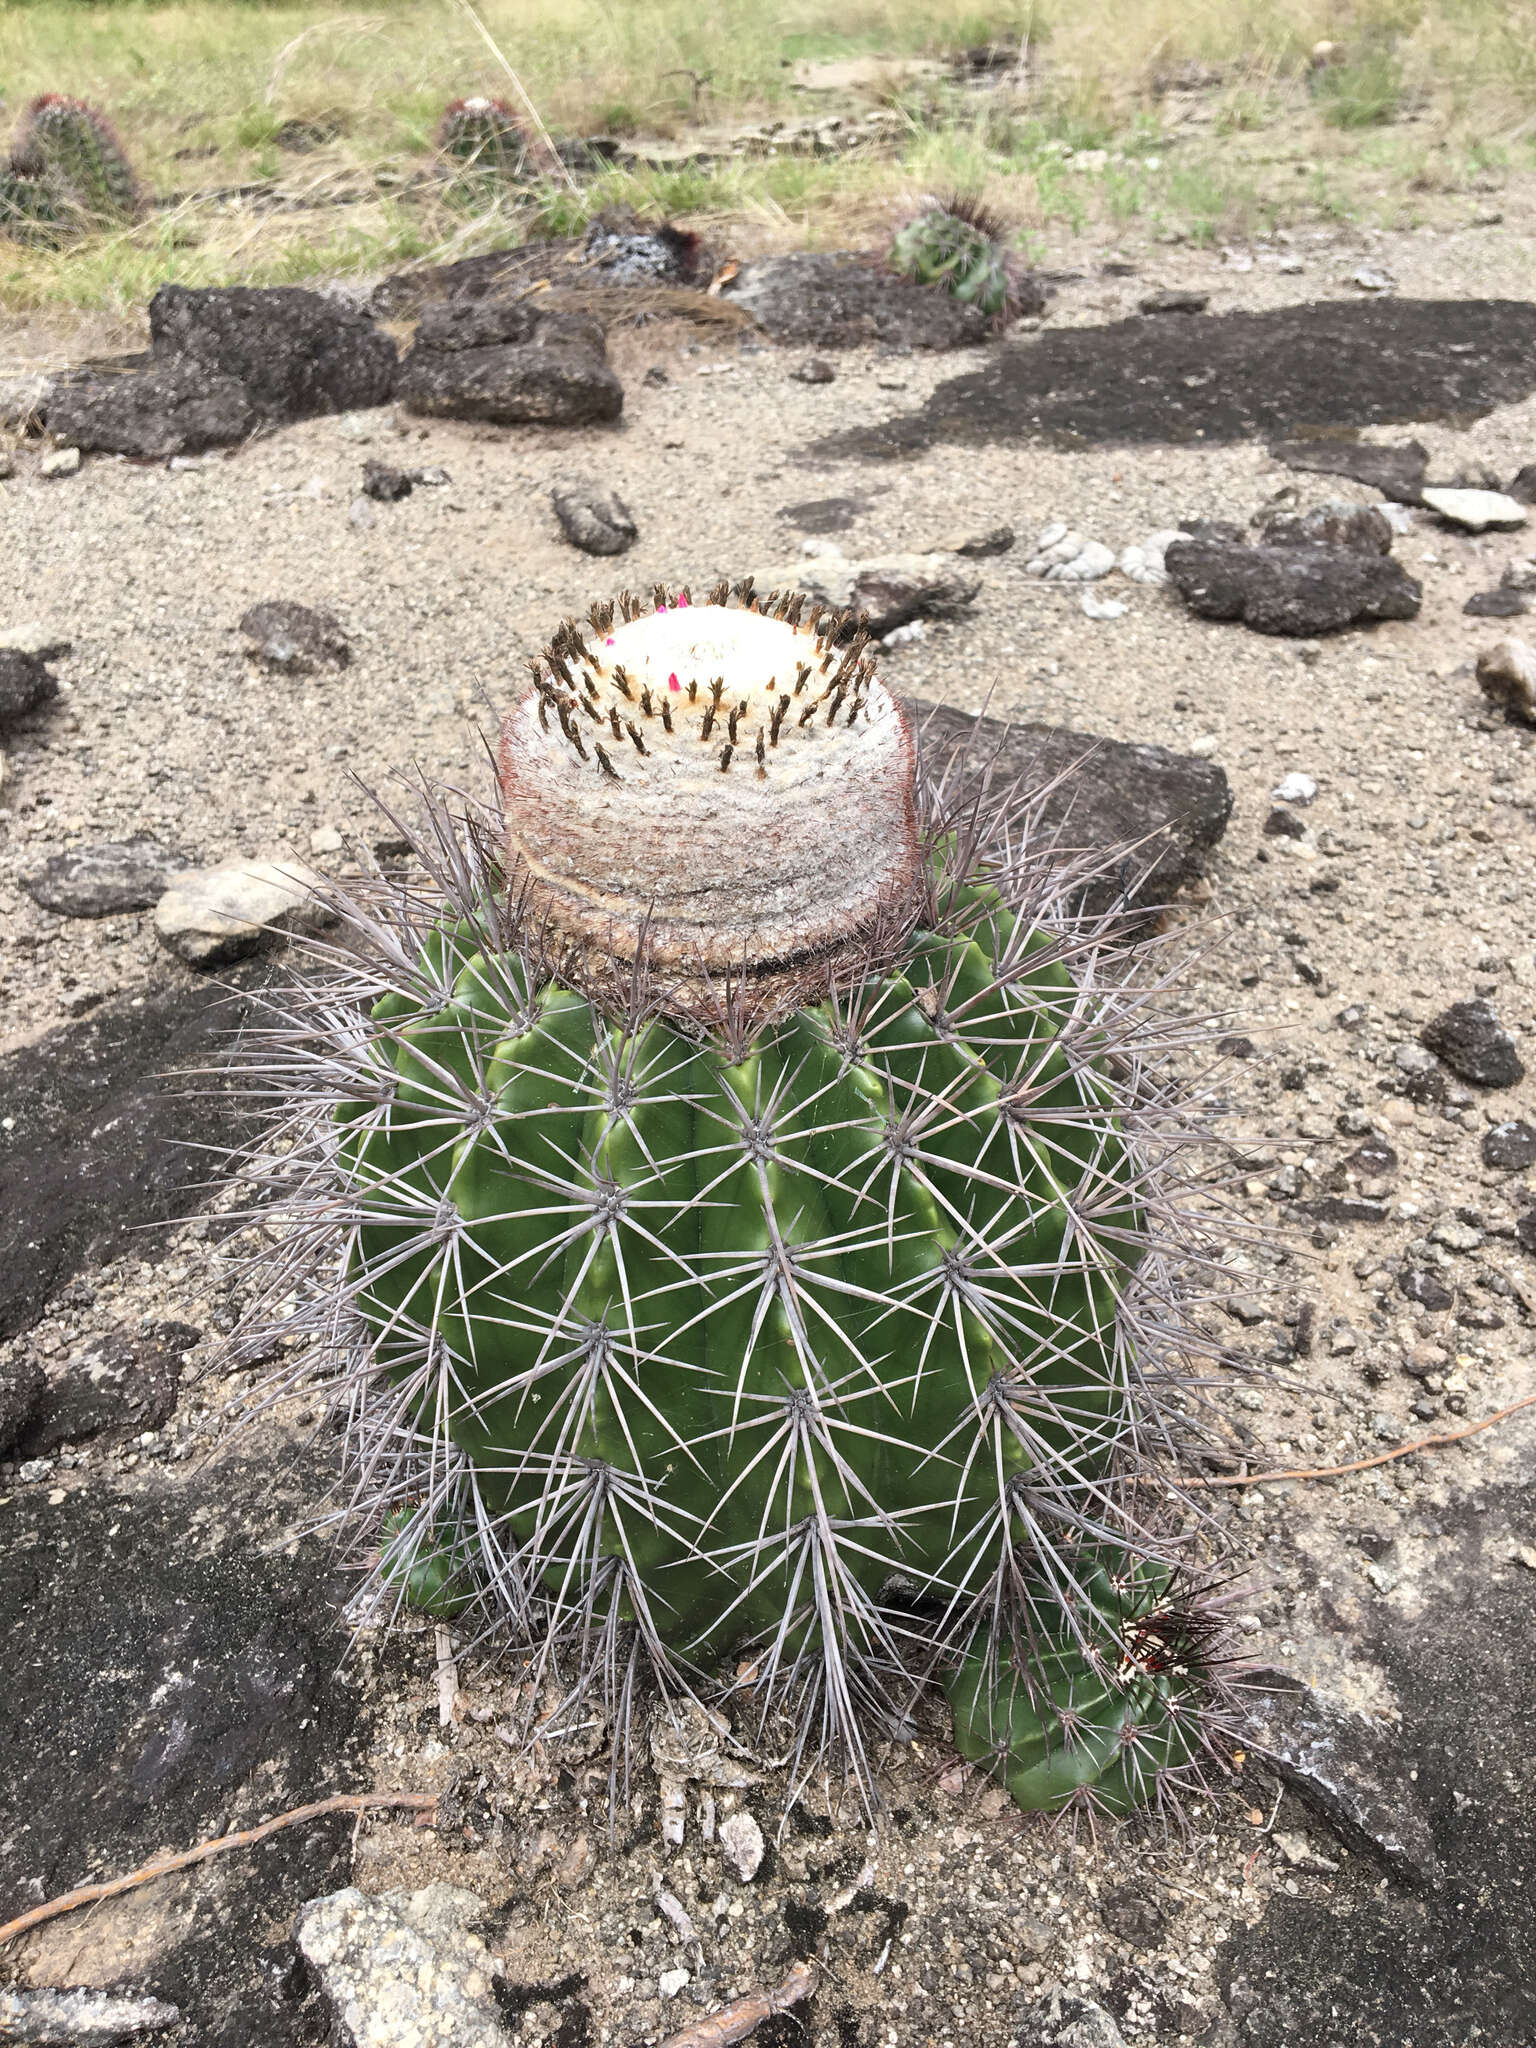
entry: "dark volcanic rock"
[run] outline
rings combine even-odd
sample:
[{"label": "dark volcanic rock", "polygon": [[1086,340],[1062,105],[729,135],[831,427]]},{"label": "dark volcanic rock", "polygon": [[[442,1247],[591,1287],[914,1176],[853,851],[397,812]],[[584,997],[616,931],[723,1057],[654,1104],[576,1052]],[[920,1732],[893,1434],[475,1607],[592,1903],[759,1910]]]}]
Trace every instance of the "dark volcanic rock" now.
[{"label": "dark volcanic rock", "polygon": [[557,484],[551,491],[551,502],[565,539],[584,552],[596,556],[613,556],[626,552],[638,536],[638,528],[628,508],[615,492],[606,492],[591,482],[570,481]]},{"label": "dark volcanic rock", "polygon": [[1516,589],[1500,586],[1487,591],[1476,593],[1467,599],[1462,608],[1465,615],[1476,617],[1493,617],[1502,618],[1524,615],[1532,608],[1528,595]]},{"label": "dark volcanic rock", "polygon": [[1423,587],[1389,556],[1367,554],[1353,548],[1238,546],[1195,539],[1171,543],[1164,558],[1170,579],[1197,616],[1221,620],[1239,620],[1256,631],[1304,638],[1358,624],[1415,618],[1420,608]]},{"label": "dark volcanic rock", "polygon": [[1525,465],[1518,471],[1507,486],[1507,494],[1524,504],[1536,504],[1536,463]]},{"label": "dark volcanic rock", "polygon": [[177,1077],[192,1069],[220,1068],[243,1007],[227,987],[150,988],[139,1003],[121,999],[0,1059],[0,1097],[12,1126],[0,1132],[0,1341],[31,1324],[54,1294],[88,1261],[152,1257],[169,1222],[194,1210],[211,1169],[206,1150],[241,1144],[250,1122],[227,1083],[203,1073],[194,1084]]},{"label": "dark volcanic rock", "polygon": [[774,340],[820,348],[846,348],[873,344],[935,350],[975,345],[987,339],[990,329],[986,316],[942,291],[919,286],[855,254],[795,252],[746,265],[728,288],[728,295],[747,310]]},{"label": "dark volcanic rock", "polygon": [[0,648],[0,730],[57,696],[58,683],[40,658],[18,650]]},{"label": "dark volcanic rock", "polygon": [[100,373],[88,367],[58,387],[49,407],[49,431],[84,450],[160,459],[235,443],[245,438],[258,424],[259,411],[245,383],[237,377],[215,371],[200,362],[172,358],[122,373]]},{"label": "dark volcanic rock", "polygon": [[534,341],[441,351],[416,343],[402,366],[399,394],[407,410],[418,415],[482,420],[494,424],[586,425],[618,418],[623,406],[623,386],[599,353],[589,346],[560,346],[553,335],[545,345],[542,333]]},{"label": "dark volcanic rock", "polygon": [[1143,315],[1169,314],[1199,314],[1206,310],[1210,301],[1210,294],[1196,291],[1170,288],[1154,291],[1139,300],[1138,309]]},{"label": "dark volcanic rock", "polygon": [[1421,1043],[1443,1061],[1460,1079],[1486,1088],[1504,1088],[1516,1085],[1526,1073],[1511,1038],[1499,1025],[1495,1014],[1484,999],[1456,1002],[1429,1022],[1420,1033]]},{"label": "dark volcanic rock", "polygon": [[1232,812],[1232,794],[1225,772],[1216,764],[1151,745],[1136,745],[1046,725],[1010,725],[913,698],[906,700],[922,753],[933,763],[964,747],[964,772],[979,775],[990,768],[994,789],[1016,778],[1041,788],[1061,776],[1040,810],[1039,835],[1068,854],[1087,853],[1107,860],[1135,843],[1136,849],[1086,883],[1083,907],[1098,912],[1119,908],[1140,913],[1165,903],[1202,869],[1204,856],[1221,838]]},{"label": "dark volcanic rock", "polygon": [[50,1456],[67,1445],[90,1439],[119,1441],[163,1426],[176,1411],[181,1357],[202,1335],[192,1326],[169,1322],[132,1337],[119,1331],[105,1337],[48,1382],[17,1442],[16,1455],[21,1458]]},{"label": "dark volcanic rock", "polygon": [[978,369],[942,383],[918,411],[827,438],[811,451],[817,458],[901,456],[944,441],[977,446],[1039,439],[1067,445],[1222,442],[1302,435],[1319,428],[1430,420],[1453,414],[1474,417],[1527,396],[1536,386],[1536,304],[1517,301],[1392,299],[1388,301],[1327,301],[1186,319],[1129,319],[1103,327],[1062,329],[1002,346]]},{"label": "dark volcanic rock", "polygon": [[823,359],[812,357],[803,362],[790,373],[795,380],[810,385],[821,385],[835,381],[836,372],[834,366]]},{"label": "dark volcanic rock", "polygon": [[[1235,2028],[1216,2037],[1253,2048],[1462,2048],[1536,2040],[1536,1922],[1528,1905],[1536,1885],[1536,1808],[1517,1792],[1536,1768],[1536,1666],[1529,1655],[1530,1576],[1507,1562],[1514,1546],[1536,1544],[1536,1489],[1528,1484],[1480,1493],[1435,1510],[1432,1555],[1408,1614],[1374,1603],[1368,1637],[1350,1650],[1380,1666],[1402,1720],[1375,1722],[1368,1737],[1375,1792],[1345,1782],[1358,1817],[1377,1843],[1372,1862],[1350,1863],[1324,1886],[1303,1882],[1293,1894],[1277,1889],[1256,1925],[1238,1928],[1218,1952],[1218,1979]],[[1378,1862],[1418,1864],[1428,1853],[1441,1874],[1439,1884],[1382,1887]],[[1338,1751],[1322,1757],[1322,1776],[1331,1783],[1346,1760]]]},{"label": "dark volcanic rock", "polygon": [[150,908],[163,892],[172,874],[191,864],[187,856],[148,837],[79,847],[50,857],[39,870],[20,878],[20,886],[41,908],[61,916],[93,918]]},{"label": "dark volcanic rock", "polygon": [[1268,546],[1283,547],[1347,548],[1369,555],[1388,555],[1391,550],[1394,532],[1386,516],[1376,508],[1335,501],[1301,515],[1277,512],[1266,519],[1262,528],[1262,539]]},{"label": "dark volcanic rock", "polygon": [[779,508],[779,516],[804,533],[820,535],[847,530],[867,508],[867,501],[848,497],[831,497]]},{"label": "dark volcanic rock", "polygon": [[492,297],[481,299],[450,299],[427,306],[416,326],[413,346],[440,354],[531,341],[538,321],[531,301],[526,298]]},{"label": "dark volcanic rock", "polygon": [[1407,1300],[1432,1311],[1446,1310],[1453,1305],[1454,1295],[1432,1268],[1411,1265],[1404,1268],[1398,1277],[1399,1290]]},{"label": "dark volcanic rock", "polygon": [[316,610],[288,600],[267,600],[249,608],[240,618],[239,629],[249,643],[248,651],[271,667],[302,672],[309,672],[323,663],[345,668],[350,663],[351,649],[346,632],[330,611]]},{"label": "dark volcanic rock", "polygon": [[0,1458],[7,1458],[34,1413],[47,1383],[41,1364],[29,1355],[14,1356],[8,1363],[0,1363]]},{"label": "dark volcanic rock", "polygon": [[1419,505],[1428,467],[1428,451],[1417,441],[1388,446],[1336,439],[1322,439],[1276,443],[1268,450],[1273,459],[1296,471],[1345,476],[1381,491],[1388,500],[1408,505]]},{"label": "dark volcanic rock", "polygon": [[414,474],[370,459],[364,465],[363,492],[366,497],[381,502],[396,502],[410,495],[417,479]]},{"label": "dark volcanic rock", "polygon": [[206,375],[239,379],[257,410],[268,420],[291,420],[382,405],[392,396],[398,365],[395,343],[366,315],[313,292],[294,287],[193,289],[165,284],[155,294],[148,309],[155,357],[172,357],[196,366]]},{"label": "dark volcanic rock", "polygon": [[1536,1129],[1522,1120],[1511,1120],[1498,1124],[1484,1133],[1481,1148],[1482,1163],[1491,1169],[1521,1171],[1536,1163]]},{"label": "dark volcanic rock", "polygon": [[1298,840],[1305,837],[1307,828],[1304,821],[1291,810],[1277,806],[1271,809],[1266,817],[1262,830],[1265,837],[1284,837]]},{"label": "dark volcanic rock", "polygon": [[[7,1503],[7,1565],[0,1577],[0,1651],[7,1675],[0,1732],[0,1921],[95,1876],[128,1872],[168,1848],[182,1848],[355,1783],[359,1711],[337,1611],[347,1589],[315,1542],[279,1556],[275,1540],[293,1515],[313,1507],[269,1461],[222,1460],[215,1479],[180,1466],[119,1490],[99,1478],[50,1506],[43,1487],[27,1489]],[[252,1854],[221,1857],[195,1874],[58,1923],[33,1937],[29,1958],[55,1981],[83,1954],[120,1982],[125,1957],[135,1991],[164,1998],[185,2016],[173,2038],[207,2048],[311,2048],[326,2036],[282,1945],[282,1931],[305,1899],[347,1882],[352,1818],[344,1813],[279,1833]]]}]

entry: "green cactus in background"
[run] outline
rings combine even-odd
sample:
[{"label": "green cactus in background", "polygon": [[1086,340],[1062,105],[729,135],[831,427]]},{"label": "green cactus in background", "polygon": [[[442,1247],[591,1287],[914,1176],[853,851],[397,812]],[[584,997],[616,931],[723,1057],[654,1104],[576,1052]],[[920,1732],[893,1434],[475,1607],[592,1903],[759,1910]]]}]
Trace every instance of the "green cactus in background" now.
[{"label": "green cactus in background", "polygon": [[0,193],[0,220],[8,201],[13,219],[61,230],[83,231],[132,221],[142,209],[142,195],[121,144],[109,121],[84,101],[50,93],[31,102],[11,146],[9,189]]},{"label": "green cactus in background", "polygon": [[744,587],[639,604],[627,597],[558,632],[502,729],[500,818],[457,822],[436,802],[416,843],[427,877],[343,908],[351,928],[334,977],[300,982],[264,1070],[288,1105],[277,1168],[278,1294],[306,1296],[287,1327],[321,1335],[349,1410],[353,1514],[383,1520],[383,1586],[432,1612],[503,1619],[543,1673],[623,1720],[641,1672],[792,1721],[800,1771],[837,1749],[873,1798],[863,1742],[869,1727],[899,1728],[922,1690],[948,1681],[969,1754],[1015,1731],[1009,1783],[1026,1804],[1060,1806],[1067,1791],[1117,1810],[1141,1787],[1120,1745],[1082,1742],[1072,1787],[1040,1758],[1054,1732],[1135,1727],[1147,1785],[1192,1773],[1205,1743],[1206,1658],[1192,1654],[1177,1690],[1100,1647],[1150,1629],[1168,1567],[1135,1507],[1160,1427],[1160,1385],[1179,1387],[1177,1284],[1185,1211],[1158,1154],[1176,1109],[1143,1008],[1105,964],[1110,925],[1068,913],[1077,875],[1036,849],[1026,813],[949,771],[918,772],[913,735],[854,620]]},{"label": "green cactus in background", "polygon": [[524,127],[509,104],[499,98],[476,96],[451,101],[441,116],[435,143],[441,156],[452,161],[458,177],[471,170],[504,178],[519,175],[528,158],[528,140]]},{"label": "green cactus in background", "polygon": [[922,284],[938,288],[1002,323],[1018,311],[1017,277],[1005,223],[976,201],[961,194],[928,206],[895,234],[889,259],[896,270]]}]

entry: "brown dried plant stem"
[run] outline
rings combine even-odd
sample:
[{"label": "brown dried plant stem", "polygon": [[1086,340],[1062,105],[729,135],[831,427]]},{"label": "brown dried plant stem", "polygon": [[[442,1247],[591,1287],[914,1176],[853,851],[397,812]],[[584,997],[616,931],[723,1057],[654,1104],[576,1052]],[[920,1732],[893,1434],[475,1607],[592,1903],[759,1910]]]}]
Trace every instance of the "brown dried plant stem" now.
[{"label": "brown dried plant stem", "polygon": [[1247,1474],[1195,1478],[1184,1482],[1190,1485],[1204,1487],[1238,1487],[1285,1480],[1309,1480],[1342,1476],[1379,1467],[1424,1451],[1454,1444],[1496,1425],[1519,1411],[1536,1404],[1536,1392],[1516,1401],[1488,1416],[1450,1432],[1428,1437],[1377,1455],[1348,1463],[1323,1468],[1294,1468]]},{"label": "brown dried plant stem", "polygon": [[803,1961],[794,1962],[782,1983],[771,1991],[749,1993],[668,2037],[660,2048],[727,2048],[748,2038],[764,2021],[802,2001],[814,1991],[816,1982],[815,1964]]},{"label": "brown dried plant stem", "polygon": [[357,1794],[336,1794],[286,1812],[250,1828],[205,1841],[191,1849],[163,1857],[121,1877],[78,1888],[30,1910],[0,1926],[0,1947],[47,1921],[83,1906],[111,1898],[164,1876],[194,1866],[228,1850],[251,1846],[282,1829],[332,1813],[359,1813],[372,1808],[402,1808],[424,1813],[436,1810],[437,1794],[377,1792]]}]

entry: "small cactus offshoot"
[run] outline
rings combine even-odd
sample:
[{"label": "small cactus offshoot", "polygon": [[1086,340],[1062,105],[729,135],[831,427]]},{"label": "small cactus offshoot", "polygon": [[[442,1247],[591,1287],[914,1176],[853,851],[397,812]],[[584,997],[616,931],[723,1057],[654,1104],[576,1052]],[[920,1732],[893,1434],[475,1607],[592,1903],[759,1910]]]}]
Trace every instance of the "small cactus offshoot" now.
[{"label": "small cactus offshoot", "polygon": [[517,177],[528,161],[528,137],[520,120],[507,102],[495,97],[473,96],[452,101],[441,116],[436,137],[436,148],[460,175],[471,170],[501,178]]},{"label": "small cactus offshoot", "polygon": [[268,1035],[261,1085],[283,1109],[269,1167],[278,1329],[316,1338],[348,1417],[348,1521],[371,1551],[380,1595],[513,1639],[544,1694],[624,1729],[648,1686],[733,1707],[791,1757],[796,1791],[824,1755],[840,1754],[871,1806],[879,1796],[865,1744],[948,1687],[966,1752],[996,1758],[1021,1804],[1119,1809],[1196,1774],[1212,1727],[1203,1620],[1166,1592],[1179,1552],[1139,1503],[1170,1498],[1165,1449],[1184,1427],[1194,1349],[1178,1305],[1205,1241],[1174,1161],[1190,1127],[1165,1064],[1179,1048],[1114,944],[1115,921],[1070,912],[1083,878],[1038,841],[1028,802],[917,759],[913,733],[859,620],[747,585],[599,605],[555,633],[502,727],[499,812],[456,815],[431,795],[411,877],[338,906],[349,927],[330,974],[302,980]]},{"label": "small cactus offshoot", "polygon": [[942,290],[1001,324],[1019,311],[1018,269],[1005,223],[977,201],[963,194],[930,204],[895,234],[890,257],[893,268],[917,282]]},{"label": "small cactus offshoot", "polygon": [[84,101],[50,93],[31,102],[13,139],[8,176],[0,180],[0,225],[65,232],[81,232],[131,222],[143,208],[142,193],[116,133],[106,118]]}]

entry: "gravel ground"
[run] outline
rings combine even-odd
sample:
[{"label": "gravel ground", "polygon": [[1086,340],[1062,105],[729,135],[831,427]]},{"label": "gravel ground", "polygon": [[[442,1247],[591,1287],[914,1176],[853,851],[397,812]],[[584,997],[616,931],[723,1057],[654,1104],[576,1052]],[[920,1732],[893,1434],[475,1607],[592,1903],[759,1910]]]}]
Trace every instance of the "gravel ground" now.
[{"label": "gravel ground", "polygon": [[[841,494],[867,507],[839,542],[848,554],[917,549],[1008,520],[1025,540],[1057,518],[1117,548],[1191,516],[1244,521],[1279,493],[1375,500],[1347,482],[1279,471],[1260,448],[934,449],[906,463],[808,467],[799,452],[821,435],[914,407],[967,359],[844,355],[829,386],[792,382],[793,355],[661,326],[613,338],[628,400],[619,428],[566,433],[325,418],[178,471],[92,459],[76,477],[42,482],[33,445],[0,491],[6,625],[41,619],[73,640],[61,703],[12,737],[0,807],[0,1052],[18,1050],[111,997],[192,975],[157,950],[148,915],[71,923],[39,912],[16,880],[62,847],[149,831],[209,861],[309,851],[313,832],[387,836],[363,791],[415,761],[435,777],[478,777],[493,716],[552,623],[623,581],[703,583],[793,557],[800,537],[777,508]],[[1426,589],[1421,618],[1301,646],[1191,619],[1172,592],[1109,581],[1127,615],[1090,622],[1074,594],[1024,577],[1025,547],[986,563],[974,612],[890,653],[886,673],[902,691],[1214,756],[1232,777],[1237,808],[1206,885],[1175,916],[1204,922],[1213,940],[1183,998],[1252,1044],[1222,1077],[1242,1204],[1273,1236],[1238,1259],[1254,1313],[1222,1325],[1235,1363],[1273,1367],[1273,1381],[1236,1387],[1234,1435],[1260,1468],[1345,1462],[1486,1414],[1533,1388],[1536,1274],[1513,1229],[1536,1198],[1530,1176],[1484,1167],[1479,1144],[1491,1123],[1536,1115],[1536,1084],[1415,1105],[1392,1055],[1449,1001],[1483,993],[1536,1069],[1536,966],[1530,923],[1536,736],[1487,716],[1470,665],[1504,625],[1460,613],[1536,535],[1459,536],[1420,512],[1395,551]],[[357,1831],[354,1878],[370,1891],[447,1877],[486,1898],[511,1978],[534,1988],[510,2038],[562,2044],[650,2041],[812,1951],[827,1965],[807,2037],[778,2020],[757,2038],[903,2048],[1047,2041],[1035,2003],[1058,1989],[1111,2004],[1127,2041],[1265,2042],[1285,2038],[1274,1991],[1234,1996],[1233,1945],[1286,1898],[1350,1922],[1383,1880],[1249,1765],[1167,1845],[1122,1830],[1078,1846],[1027,1820],[928,1743],[891,1762],[889,1832],[808,1817],[744,1886],[698,1829],[668,1854],[644,1805],[611,1843],[600,1813],[601,1759],[568,1755],[528,1768],[495,1736],[506,1680],[464,1666],[459,1720],[440,1728],[434,1644],[428,1635],[359,1650],[373,1748],[361,1782],[457,1790],[454,1826],[376,1817]],[[1471,1502],[1485,1507],[1479,1569],[1497,1583],[1530,1565],[1503,1519],[1536,1440],[1524,1415],[1460,1447],[1349,1479],[1224,1493],[1214,1507],[1250,1568],[1239,1605],[1243,1649],[1406,1729],[1412,1713],[1380,1643],[1430,1633],[1447,1600],[1466,1598],[1446,1537]],[[1050,321],[1084,326],[1123,314],[1154,284],[1199,285],[1220,309],[1335,295],[1364,259],[1419,296],[1523,296],[1529,280],[1528,200],[1506,192],[1504,225],[1454,234],[1300,240],[1242,267],[1189,250],[1126,246],[1139,275],[1064,283]],[[94,1331],[169,1316],[209,1330],[186,1364],[183,1410],[153,1444],[67,1456],[30,1479],[0,1466],[4,1493],[208,1489],[198,1454],[223,1436],[230,1383],[205,1375],[233,1294],[195,1222],[157,1264],[120,1260],[18,1342],[56,1363]],[[252,665],[235,628],[247,605],[279,596],[334,610],[354,638],[351,667],[293,679]],[[560,541],[547,490],[566,471],[618,489],[641,531],[622,566],[588,562]],[[1439,478],[1478,462],[1505,478],[1536,455],[1536,400],[1468,424],[1414,423]],[[452,482],[349,520],[366,457],[443,466]],[[303,1403],[287,1402],[244,1440],[286,1470],[324,1467]],[[1460,2008],[1432,2003],[1384,2033],[1317,2031],[1320,2042],[1462,2043]],[[1302,1217],[1284,1198],[1361,1188],[1387,1201],[1386,1222],[1343,1227]],[[1318,782],[1302,841],[1262,836],[1273,784],[1293,770]],[[69,1982],[69,1922],[23,1952],[29,1982]],[[1416,1305],[1396,1278],[1407,1266],[1443,1275],[1451,1307]],[[99,1917],[91,1981],[113,1982],[116,1907]],[[1372,1173],[1344,1162],[1374,1130],[1398,1157]],[[654,1906],[662,1881],[696,1927],[689,1943]]]}]

